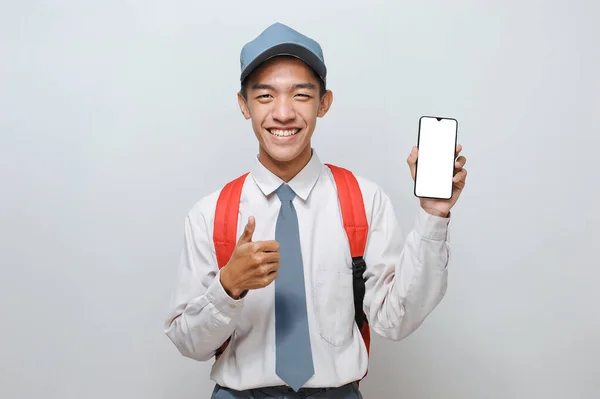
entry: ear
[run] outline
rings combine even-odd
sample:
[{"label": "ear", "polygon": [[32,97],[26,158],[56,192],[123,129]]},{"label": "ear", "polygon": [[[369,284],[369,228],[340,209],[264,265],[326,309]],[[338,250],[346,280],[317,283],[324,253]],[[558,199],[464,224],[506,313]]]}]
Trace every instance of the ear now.
[{"label": "ear", "polygon": [[238,97],[238,103],[241,111],[246,120],[250,119],[251,116],[247,102],[244,98],[240,91],[237,95]]},{"label": "ear", "polygon": [[320,119],[321,118],[327,113],[330,108],[333,101],[333,94],[331,90],[327,90],[326,92],[321,99],[319,106],[319,109],[317,115]]}]

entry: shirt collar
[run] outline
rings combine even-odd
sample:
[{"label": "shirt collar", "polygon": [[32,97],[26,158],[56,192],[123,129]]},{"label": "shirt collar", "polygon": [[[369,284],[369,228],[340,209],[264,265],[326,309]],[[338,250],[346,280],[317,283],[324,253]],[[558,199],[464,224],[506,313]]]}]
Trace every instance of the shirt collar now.
[{"label": "shirt collar", "polygon": [[[315,150],[313,148],[311,158],[305,167],[287,183],[299,197],[305,202],[319,177],[322,169],[322,164]],[[265,196],[272,194],[284,181],[275,175],[265,167],[256,157],[254,164],[251,170],[251,175],[258,186]]]}]

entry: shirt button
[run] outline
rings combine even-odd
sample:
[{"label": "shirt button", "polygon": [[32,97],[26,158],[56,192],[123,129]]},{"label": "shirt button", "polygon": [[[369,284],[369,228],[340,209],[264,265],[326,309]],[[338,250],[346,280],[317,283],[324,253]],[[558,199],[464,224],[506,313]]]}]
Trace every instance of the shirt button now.
[{"label": "shirt button", "polygon": [[230,307],[231,309],[232,307],[232,309],[236,307],[236,305],[235,304],[231,304]]}]

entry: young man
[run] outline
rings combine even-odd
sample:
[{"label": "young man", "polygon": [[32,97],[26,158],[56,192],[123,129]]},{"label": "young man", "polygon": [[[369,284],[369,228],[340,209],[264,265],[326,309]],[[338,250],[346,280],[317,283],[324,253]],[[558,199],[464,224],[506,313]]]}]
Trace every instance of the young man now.
[{"label": "young man", "polygon": [[[258,156],[249,174],[243,177],[239,206],[215,218],[215,213],[222,189],[203,198],[191,209],[185,221],[185,242],[179,266],[179,281],[165,325],[165,332],[183,356],[205,362],[217,355],[210,377],[216,382],[213,398],[302,397],[325,398],[361,398],[357,383],[366,375],[368,361],[368,346],[355,320],[353,265],[332,169],[321,162],[310,142],[318,119],[326,115],[332,103],[332,92],[326,89],[326,68],[319,43],[277,22],[243,47],[241,54],[241,89],[237,99],[243,116],[250,120],[259,144]],[[365,292],[362,307],[370,330],[388,339],[399,340],[411,334],[440,302],[446,291],[449,252],[447,233],[450,212],[466,182],[465,157],[460,156],[456,163],[454,196],[449,200],[421,199],[415,226],[404,240],[389,197],[373,181],[357,176],[368,225],[364,278]],[[213,234],[232,211],[237,222],[237,242],[225,265],[220,268]],[[417,149],[413,148],[407,160],[410,172],[414,178]]]}]

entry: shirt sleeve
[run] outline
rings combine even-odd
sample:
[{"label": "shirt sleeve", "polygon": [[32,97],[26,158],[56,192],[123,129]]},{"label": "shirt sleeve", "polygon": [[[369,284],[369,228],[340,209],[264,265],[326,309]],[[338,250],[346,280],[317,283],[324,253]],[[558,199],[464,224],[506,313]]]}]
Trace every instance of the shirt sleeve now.
[{"label": "shirt sleeve", "polygon": [[164,326],[166,334],[183,356],[202,361],[206,361],[213,357],[216,351],[231,335],[240,319],[243,306],[243,298],[236,300],[227,294],[220,282],[220,273],[212,249],[212,241],[209,236],[205,218],[200,214],[191,214],[185,219],[184,242],[179,263],[177,283],[172,296],[167,319]]},{"label": "shirt sleeve", "polygon": [[364,304],[364,309],[371,327],[377,334],[392,340],[400,340],[413,333],[440,302],[445,294],[447,285],[447,266],[450,254],[448,239],[449,218],[443,218],[429,214],[420,207],[413,230],[404,239],[390,199],[383,191],[379,190],[376,194],[373,206],[373,213],[365,256],[367,267],[364,276],[366,280],[366,290]]}]

